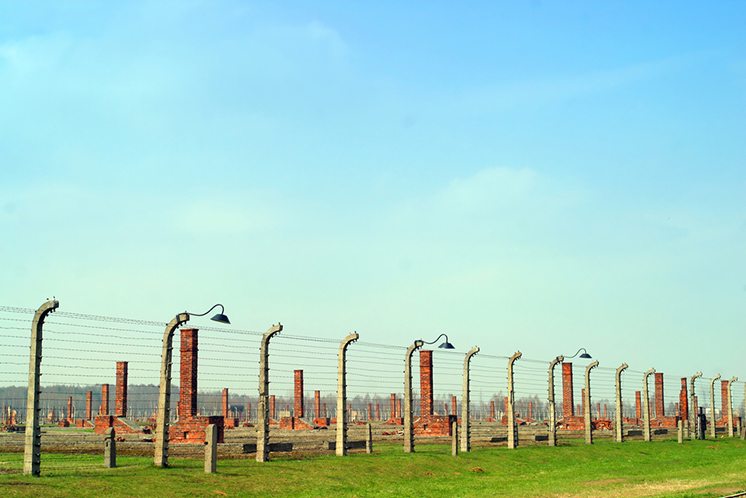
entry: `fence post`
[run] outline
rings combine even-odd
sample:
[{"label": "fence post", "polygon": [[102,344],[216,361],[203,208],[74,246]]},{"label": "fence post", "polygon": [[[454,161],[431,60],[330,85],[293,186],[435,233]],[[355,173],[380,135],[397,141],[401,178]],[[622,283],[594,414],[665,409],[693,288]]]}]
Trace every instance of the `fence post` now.
[{"label": "fence post", "polygon": [[459,447],[458,426],[458,421],[454,420],[451,427],[452,433],[452,456],[458,456]]},{"label": "fence post", "polygon": [[739,377],[732,377],[728,382],[727,387],[727,391],[728,397],[727,402],[728,430],[728,434],[731,439],[734,435],[733,413],[732,402],[732,393],[731,389],[732,383],[737,381]]},{"label": "fence post", "polygon": [[404,397],[404,450],[405,454],[414,452],[415,446],[414,436],[413,413],[412,373],[411,370],[412,356],[415,351],[424,345],[424,341],[417,340],[408,347],[405,354]]},{"label": "fence post", "polygon": [[519,350],[509,358],[507,371],[508,389],[508,402],[507,413],[508,435],[508,449],[515,449],[518,445],[518,437],[514,407],[513,364],[523,355]]},{"label": "fence post", "polygon": [[716,437],[716,426],[715,403],[715,383],[721,378],[721,374],[719,372],[711,381],[711,385],[710,408],[711,413],[710,432],[711,436],[714,440]]},{"label": "fence post", "polygon": [[623,431],[623,405],[622,401],[621,378],[622,372],[628,368],[627,364],[623,362],[616,370],[615,382],[616,398],[616,404],[615,435],[616,442],[623,442],[624,438]]},{"label": "fence post", "polygon": [[373,453],[373,444],[372,425],[370,421],[367,424],[366,446],[366,453],[370,454]]},{"label": "fence post", "polygon": [[338,382],[336,416],[336,449],[335,451],[337,456],[343,456],[347,455],[348,438],[347,437],[347,424],[348,418],[347,409],[346,386],[346,353],[348,346],[359,338],[358,332],[353,332],[345,337],[340,344],[338,352]]},{"label": "fence post", "polygon": [[217,450],[218,430],[216,424],[210,424],[206,427],[205,434],[205,450],[204,469],[205,473],[215,473],[217,464]]},{"label": "fence post", "polygon": [[281,332],[284,327],[279,323],[272,326],[263,334],[260,347],[259,384],[258,391],[259,391],[257,411],[257,435],[256,462],[267,462],[269,459],[269,387],[269,344],[272,337]]},{"label": "fence post", "polygon": [[698,430],[698,418],[695,412],[695,381],[703,375],[701,371],[697,371],[690,379],[690,391],[689,412],[689,416],[687,422],[690,439],[694,440],[697,438]]},{"label": "fence post", "polygon": [[104,445],[104,466],[107,468],[112,468],[116,467],[116,433],[115,428],[111,427],[105,430]]},{"label": "fence post", "polygon": [[650,413],[650,409],[648,385],[648,380],[649,376],[655,373],[655,369],[651,368],[643,374],[643,433],[644,441],[648,442],[651,441]]},{"label": "fence post", "polygon": [[190,318],[189,314],[185,312],[177,315],[168,323],[164,331],[162,342],[162,352],[161,371],[159,389],[158,408],[155,431],[154,464],[159,467],[168,467],[168,462],[169,429],[170,415],[171,381],[172,363],[172,344],[174,331],[181,325],[187,322]]},{"label": "fence post", "polygon": [[558,356],[550,362],[548,370],[548,407],[549,411],[548,438],[548,446],[556,446],[556,408],[554,386],[554,370],[555,366],[563,361],[564,357],[561,355]]},{"label": "fence post", "polygon": [[683,422],[681,418],[680,417],[677,421],[677,440],[679,444],[683,444]]},{"label": "fence post", "polygon": [[29,367],[27,395],[25,436],[23,473],[27,475],[40,476],[41,447],[41,431],[39,423],[39,404],[41,367],[42,357],[43,327],[45,318],[59,307],[59,300],[48,300],[39,307],[35,313],[32,323],[30,346]]},{"label": "fence post", "polygon": [[480,351],[479,347],[475,346],[466,353],[464,360],[463,381],[462,408],[462,416],[461,447],[461,451],[465,452],[469,452],[471,447],[470,440],[471,433],[470,414],[470,362],[472,357]]},{"label": "fence post", "polygon": [[586,366],[585,373],[585,384],[584,417],[585,440],[586,444],[593,444],[592,428],[591,409],[590,372],[592,369],[598,366],[599,362],[595,360]]}]

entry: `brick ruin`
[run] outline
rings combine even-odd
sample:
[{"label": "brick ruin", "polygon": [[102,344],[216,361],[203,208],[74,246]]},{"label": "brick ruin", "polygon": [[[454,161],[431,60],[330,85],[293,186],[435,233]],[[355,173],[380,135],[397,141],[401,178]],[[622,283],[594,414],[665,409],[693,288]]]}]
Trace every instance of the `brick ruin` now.
[{"label": "brick ruin", "polygon": [[169,441],[173,443],[190,444],[203,444],[205,440],[205,431],[207,426],[211,424],[216,425],[218,433],[218,442],[224,442],[224,416],[198,416],[197,403],[198,384],[197,380],[198,368],[198,329],[189,328],[180,330],[181,337],[180,352],[180,384],[178,408],[178,419],[176,423],[169,425]]},{"label": "brick ruin", "polygon": [[303,370],[294,370],[294,406],[293,411],[290,416],[282,417],[279,422],[279,428],[289,430],[311,430],[315,428],[313,424],[311,424],[304,420],[304,393]]},{"label": "brick ruin", "polygon": [[[679,418],[678,416],[666,416],[665,413],[664,386],[664,375],[661,371],[654,374],[654,398],[655,416],[651,418],[650,423],[651,427],[668,428],[676,428]],[[686,380],[684,378],[683,389],[686,390]]]},{"label": "brick ruin", "polygon": [[485,421],[490,422],[496,422],[496,408],[495,401],[491,399],[489,406],[489,417],[486,418]]},{"label": "brick ruin", "polygon": [[102,401],[100,409],[101,414],[94,418],[94,429],[97,434],[104,434],[107,429],[113,427],[118,434],[129,433],[145,433],[150,431],[142,428],[137,423],[127,418],[127,408],[128,362],[121,361],[116,363],[115,406],[115,412],[113,415],[109,413],[109,384],[102,384]]},{"label": "brick ruin", "polygon": [[[721,418],[715,421],[716,427],[727,427],[728,425],[728,380],[721,380]],[[733,419],[733,423],[735,429],[740,423],[741,417],[736,415],[734,409]]]},{"label": "brick ruin", "polygon": [[[573,379],[573,374],[572,363],[564,362],[562,366],[563,402],[562,418],[558,422],[558,427],[563,429],[572,430],[585,430],[585,389],[581,388],[581,403],[577,408],[574,404]],[[611,420],[605,416],[601,417],[601,410],[600,403],[596,404],[596,416],[594,419],[592,407],[588,407],[591,411],[591,426],[593,430],[611,430],[613,425]],[[604,408],[604,416],[607,412],[605,406]],[[575,413],[577,409],[579,413]]]},{"label": "brick ruin", "polygon": [[222,407],[222,414],[224,421],[224,429],[233,429],[239,426],[239,419],[233,416],[230,409],[229,398],[229,388],[223,388],[222,393],[221,403]]},{"label": "brick ruin", "polygon": [[420,435],[442,436],[451,435],[451,423],[457,420],[456,415],[447,415],[443,416],[434,414],[433,397],[433,375],[432,350],[420,350],[420,391],[421,395],[420,412],[420,417],[414,420],[414,424],[415,434]]},{"label": "brick ruin", "polygon": [[403,425],[403,419],[401,416],[401,405],[399,400],[397,400],[397,395],[394,393],[390,393],[390,406],[389,417],[385,423],[392,425]]},{"label": "brick ruin", "polygon": [[313,425],[320,427],[328,427],[330,424],[330,418],[323,414],[322,413],[321,396],[319,390],[314,390],[314,406],[315,416],[313,420]]}]

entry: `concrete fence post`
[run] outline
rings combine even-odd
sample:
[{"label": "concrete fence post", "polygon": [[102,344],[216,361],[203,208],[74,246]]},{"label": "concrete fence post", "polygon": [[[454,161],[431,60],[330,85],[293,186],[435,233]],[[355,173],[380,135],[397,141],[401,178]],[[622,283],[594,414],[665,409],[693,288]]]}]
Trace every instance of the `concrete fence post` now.
[{"label": "concrete fence post", "polygon": [[372,454],[373,452],[373,437],[372,426],[371,422],[367,423],[366,446],[366,453],[368,454]]},{"label": "concrete fence post", "polygon": [[522,354],[519,350],[509,358],[507,371],[508,391],[507,421],[508,427],[508,449],[515,449],[518,445],[518,435],[515,417],[514,402],[514,379],[513,368],[515,361],[521,358]]},{"label": "concrete fence post", "polygon": [[732,377],[727,384],[727,405],[728,427],[728,436],[732,438],[734,435],[734,431],[732,399],[732,383],[737,381],[739,377]]},{"label": "concrete fence post", "polygon": [[616,406],[615,429],[615,440],[620,443],[624,441],[623,428],[624,430],[623,419],[624,416],[623,411],[621,377],[624,370],[628,369],[628,364],[623,363],[616,369],[615,382],[615,398]]},{"label": "concrete fence post", "polygon": [[458,456],[459,448],[458,425],[457,421],[455,420],[451,423],[452,437],[452,456]]},{"label": "concrete fence post", "polygon": [[206,427],[205,434],[205,448],[204,471],[206,473],[215,473],[217,466],[217,453],[218,429],[215,424],[210,424]]},{"label": "concrete fence post", "polygon": [[461,411],[462,428],[460,437],[461,451],[465,452],[469,452],[471,448],[471,433],[470,410],[470,362],[473,356],[480,351],[479,347],[475,346],[466,353],[464,360],[462,404]]},{"label": "concrete fence post", "polygon": [[116,433],[115,428],[111,427],[106,429],[105,433],[104,442],[104,466],[107,468],[112,468],[116,467]]},{"label": "concrete fence post", "polygon": [[283,325],[279,323],[272,326],[263,334],[260,349],[259,372],[259,378],[257,412],[257,435],[256,458],[256,462],[267,462],[270,456],[269,447],[269,421],[270,417],[269,394],[269,346],[271,338],[283,330]]},{"label": "concrete fence post", "polygon": [[679,444],[682,444],[683,442],[684,437],[683,432],[683,424],[684,426],[682,419],[679,418],[677,421],[677,440]]},{"label": "concrete fence post", "polygon": [[423,346],[425,342],[417,340],[407,348],[405,355],[404,388],[404,412],[403,416],[404,432],[404,453],[413,453],[415,448],[414,434],[413,411],[412,373],[412,357],[415,351]]},{"label": "concrete fence post", "polygon": [[564,359],[562,355],[558,356],[550,362],[548,370],[548,408],[549,412],[548,429],[548,446],[557,446],[556,435],[557,431],[556,408],[554,386],[554,370],[557,364],[562,363]]},{"label": "concrete fence post", "polygon": [[711,412],[710,417],[710,433],[712,438],[715,439],[716,437],[716,426],[715,403],[715,383],[721,378],[721,374],[719,372],[711,381],[710,411]]},{"label": "concrete fence post", "polygon": [[699,432],[698,429],[698,422],[699,418],[695,412],[695,408],[697,405],[695,402],[696,395],[695,394],[695,381],[703,375],[702,371],[697,371],[690,379],[690,390],[689,415],[687,423],[690,439],[695,440]]},{"label": "concrete fence post", "polygon": [[358,332],[353,332],[345,337],[340,344],[338,352],[338,383],[337,396],[336,419],[336,447],[335,451],[337,456],[343,456],[347,455],[348,448],[348,427],[347,427],[349,415],[347,411],[346,382],[346,354],[348,346],[359,338]]},{"label": "concrete fence post", "polygon": [[644,441],[648,442],[651,441],[650,410],[650,406],[648,384],[648,380],[649,376],[655,373],[655,369],[651,368],[643,374],[643,433]]},{"label": "concrete fence post", "polygon": [[593,444],[593,432],[591,412],[591,401],[590,378],[590,374],[591,370],[599,365],[599,361],[595,360],[587,365],[585,370],[584,415],[585,443],[588,444]]},{"label": "concrete fence post", "polygon": [[40,383],[42,356],[43,328],[45,318],[59,307],[59,301],[53,299],[47,301],[40,306],[35,313],[32,323],[30,345],[29,368],[27,394],[24,457],[23,473],[27,475],[40,476],[41,451],[41,435],[39,411],[40,407]]},{"label": "concrete fence post", "polygon": [[156,419],[155,436],[156,441],[154,447],[154,464],[158,467],[168,467],[168,461],[169,429],[170,417],[171,382],[172,362],[172,344],[174,331],[181,325],[189,321],[190,315],[185,312],[177,315],[168,323],[164,331],[162,342],[162,349],[158,404],[158,410]]}]

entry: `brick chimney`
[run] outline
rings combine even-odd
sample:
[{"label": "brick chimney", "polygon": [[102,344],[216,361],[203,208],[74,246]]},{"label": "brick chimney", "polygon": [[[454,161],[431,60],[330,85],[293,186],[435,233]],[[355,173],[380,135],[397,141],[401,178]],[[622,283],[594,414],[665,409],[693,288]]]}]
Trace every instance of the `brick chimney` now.
[{"label": "brick chimney", "polygon": [[688,408],[688,401],[687,378],[681,378],[681,388],[679,398],[679,409],[680,417],[684,420],[688,420],[688,416],[689,412]]},{"label": "brick chimney", "polygon": [[727,419],[728,415],[728,380],[721,380],[721,419]]},{"label": "brick chimney", "polygon": [[639,419],[638,420],[642,418],[642,410],[641,395],[641,391],[635,391],[635,409],[636,419]]},{"label": "brick chimney", "polygon": [[314,394],[314,404],[315,418],[322,418],[321,410],[321,406],[320,391],[315,389]]},{"label": "brick chimney", "polygon": [[566,362],[562,364],[562,374],[563,396],[563,418],[569,418],[575,415],[574,410],[573,383],[573,376],[572,363]]},{"label": "brick chimney", "polygon": [[197,382],[198,360],[198,329],[192,328],[185,328],[180,331],[181,336],[180,347],[180,396],[178,406],[178,415],[180,422],[195,417],[197,413],[197,394],[198,386]]},{"label": "brick chimney", "polygon": [[121,361],[116,363],[116,380],[115,403],[115,416],[125,418],[127,413],[127,395],[128,373],[128,362]]},{"label": "brick chimney", "polygon": [[102,384],[101,389],[101,394],[102,398],[100,408],[100,415],[109,415],[109,384]]},{"label": "brick chimney", "polygon": [[663,373],[659,372],[654,373],[655,379],[655,418],[661,418],[665,416],[664,397],[664,384]]},{"label": "brick chimney", "polygon": [[294,417],[299,418],[304,418],[304,397],[303,374],[303,370],[294,370]]},{"label": "brick chimney", "polygon": [[422,417],[432,416],[434,413],[433,400],[433,379],[432,350],[419,350],[420,360],[420,382],[421,400],[420,413]]},{"label": "brick chimney", "polygon": [[390,397],[390,418],[396,418],[396,394],[391,392]]},{"label": "brick chimney", "polygon": [[229,407],[229,392],[228,388],[223,388],[222,393],[222,409],[223,417],[226,418],[230,418]]},{"label": "brick chimney", "polygon": [[269,404],[270,418],[272,419],[276,419],[276,395],[270,395]]},{"label": "brick chimney", "polygon": [[457,397],[454,395],[452,395],[451,400],[451,414],[453,415],[457,415]]},{"label": "brick chimney", "polygon": [[86,420],[91,420],[92,418],[92,391],[87,391],[86,396]]}]

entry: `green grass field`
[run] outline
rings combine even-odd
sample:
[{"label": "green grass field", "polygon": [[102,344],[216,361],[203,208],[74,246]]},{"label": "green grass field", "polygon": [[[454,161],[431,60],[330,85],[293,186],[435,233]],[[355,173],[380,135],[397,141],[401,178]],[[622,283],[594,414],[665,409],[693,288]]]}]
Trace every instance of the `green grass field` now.
[{"label": "green grass field", "polygon": [[32,478],[21,475],[22,454],[0,454],[0,496],[277,496],[605,496],[722,496],[746,490],[746,442],[736,439],[721,439],[716,441],[695,441],[680,445],[671,440],[648,443],[633,441],[620,444],[600,440],[590,448],[579,442],[555,448],[531,445],[512,451],[503,448],[477,448],[471,453],[452,457],[446,445],[419,445],[415,455],[405,455],[399,446],[379,445],[372,456],[358,453],[345,458],[328,455],[298,459],[278,458],[263,465],[249,459],[221,460],[216,475],[203,474],[201,460],[174,459],[170,469],[155,469],[148,457],[120,457],[118,469],[106,469],[101,466],[102,457],[90,455],[44,455],[42,462],[43,477]]}]

